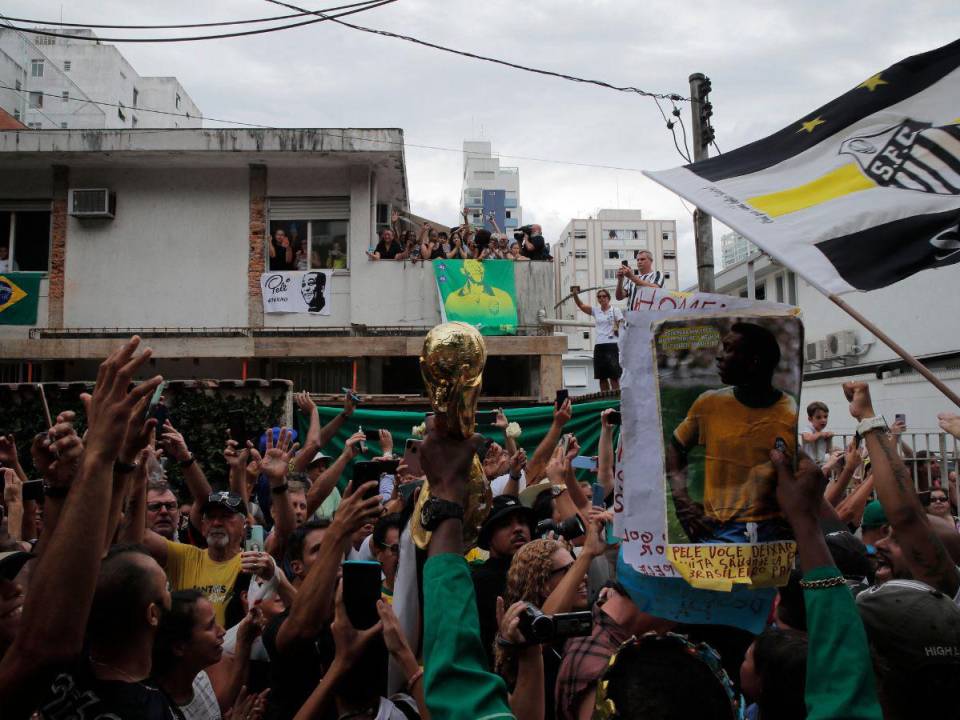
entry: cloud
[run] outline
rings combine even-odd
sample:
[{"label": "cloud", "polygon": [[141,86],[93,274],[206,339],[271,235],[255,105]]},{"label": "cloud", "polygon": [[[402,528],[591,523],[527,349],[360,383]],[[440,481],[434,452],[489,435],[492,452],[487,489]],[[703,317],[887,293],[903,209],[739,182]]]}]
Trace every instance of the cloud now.
[{"label": "cloud", "polygon": [[[443,222],[455,223],[461,186],[461,142],[481,134],[502,154],[654,170],[683,163],[653,101],[647,98],[523,72],[321,22],[286,32],[213,42],[122,46],[122,50],[140,74],[176,75],[206,115],[285,127],[402,127],[408,142],[450,148],[454,151],[406,148],[412,210]],[[708,3],[685,0],[649,0],[643,3],[560,0],[487,0],[404,0],[349,18],[351,22],[413,35],[439,44],[561,72],[654,90],[689,94],[688,74],[701,70],[712,78],[717,142],[724,151],[754,141],[796,120],[894,61],[953,41],[960,11],[957,3],[863,3],[845,0],[828,3],[764,2]],[[636,173],[504,158],[520,169],[524,220],[540,222],[551,241],[571,217],[588,215],[603,207],[640,207],[648,218],[677,219],[681,287],[696,281],[691,218],[677,197]],[[62,10],[64,21],[119,23],[195,22],[283,14],[283,9],[259,0],[167,0],[163,3],[131,3],[124,0],[77,0],[66,5],[42,0],[7,0],[5,14],[56,19]],[[689,130],[689,105],[680,107]]]}]

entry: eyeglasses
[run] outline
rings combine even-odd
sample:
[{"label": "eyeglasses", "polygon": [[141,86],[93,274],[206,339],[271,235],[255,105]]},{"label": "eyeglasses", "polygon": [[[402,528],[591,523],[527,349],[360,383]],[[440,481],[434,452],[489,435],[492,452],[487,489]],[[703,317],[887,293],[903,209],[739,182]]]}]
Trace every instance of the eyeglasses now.
[{"label": "eyeglasses", "polygon": [[382,544],[378,543],[378,546],[385,550],[387,550],[394,554],[399,554],[400,550],[400,544]]},{"label": "eyeglasses", "polygon": [[177,507],[177,502],[151,502],[146,505],[147,510],[151,512],[157,512],[164,508],[169,512],[173,512]]},{"label": "eyeglasses", "polygon": [[935,497],[931,496],[930,498],[930,502],[933,503],[946,503],[948,498],[944,497]]},{"label": "eyeglasses", "polygon": [[573,566],[574,562],[572,562],[562,567],[555,569],[551,571],[551,576],[553,576],[561,574],[565,575],[570,569]]}]

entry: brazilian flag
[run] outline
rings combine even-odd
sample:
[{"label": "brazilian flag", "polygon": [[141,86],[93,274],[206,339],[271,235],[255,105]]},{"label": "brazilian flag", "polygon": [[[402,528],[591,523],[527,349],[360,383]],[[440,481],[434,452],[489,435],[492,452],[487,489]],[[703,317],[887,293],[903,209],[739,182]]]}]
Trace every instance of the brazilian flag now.
[{"label": "brazilian flag", "polygon": [[0,275],[0,325],[35,325],[37,321],[37,313],[41,273],[7,273]]}]

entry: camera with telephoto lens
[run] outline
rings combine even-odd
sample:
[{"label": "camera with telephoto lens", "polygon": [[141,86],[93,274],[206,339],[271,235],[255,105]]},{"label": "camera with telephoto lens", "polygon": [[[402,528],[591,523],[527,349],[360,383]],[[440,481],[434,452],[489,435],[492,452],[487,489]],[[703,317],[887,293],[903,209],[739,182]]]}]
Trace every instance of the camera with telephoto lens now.
[{"label": "camera with telephoto lens", "polygon": [[539,521],[536,527],[536,533],[537,537],[543,537],[549,532],[553,531],[556,536],[564,538],[569,541],[580,537],[584,535],[586,531],[584,524],[579,515],[574,515],[559,523],[558,523],[549,518]]},{"label": "camera with telephoto lens", "polygon": [[539,644],[562,640],[569,638],[589,635],[592,629],[592,613],[588,611],[557,613],[553,615],[546,615],[538,608],[528,603],[519,616],[519,629],[528,644]]},{"label": "camera with telephoto lens", "polygon": [[533,237],[533,231],[531,225],[526,225],[528,226],[523,226],[514,231],[514,239],[519,242],[523,242],[524,235]]}]

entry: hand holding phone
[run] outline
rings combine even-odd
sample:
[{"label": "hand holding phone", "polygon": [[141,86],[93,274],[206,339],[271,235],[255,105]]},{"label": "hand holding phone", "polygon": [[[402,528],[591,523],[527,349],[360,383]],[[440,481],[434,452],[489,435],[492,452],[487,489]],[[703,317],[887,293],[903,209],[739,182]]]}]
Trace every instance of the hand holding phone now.
[{"label": "hand holding phone", "polygon": [[570,462],[573,469],[582,469],[594,471],[598,469],[598,460],[589,456],[577,456]]},{"label": "hand holding phone", "polygon": [[559,409],[566,401],[569,396],[569,391],[565,388],[561,388],[556,391],[555,404],[555,408]]}]

